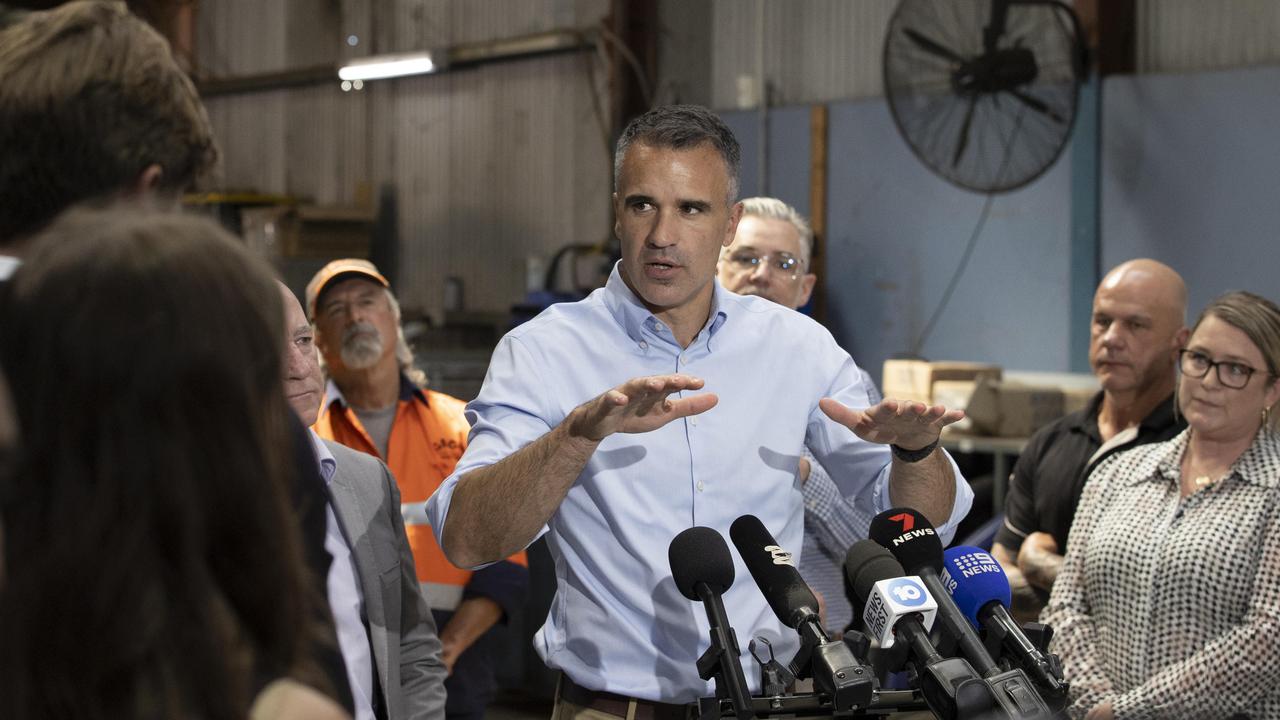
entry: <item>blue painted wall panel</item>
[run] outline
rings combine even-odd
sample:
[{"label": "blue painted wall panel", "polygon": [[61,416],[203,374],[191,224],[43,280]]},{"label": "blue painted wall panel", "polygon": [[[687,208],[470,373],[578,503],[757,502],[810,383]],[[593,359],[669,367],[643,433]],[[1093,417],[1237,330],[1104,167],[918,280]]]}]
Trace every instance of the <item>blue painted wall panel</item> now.
[{"label": "blue painted wall panel", "polygon": [[[878,378],[883,359],[909,350],[941,297],[981,211],[985,197],[959,189],[936,177],[914,157],[894,126],[884,100],[833,104],[830,115],[828,292],[831,330],[856,359]],[[1043,177],[1017,192],[997,197],[988,221],[963,278],[921,354],[929,358],[999,362],[1008,368],[1062,371],[1068,368],[1067,304],[1069,288],[1070,179],[1069,162],[1062,160]]]},{"label": "blue painted wall panel", "polygon": [[1189,288],[1189,313],[1192,319],[1213,296],[1230,289],[1246,289],[1280,301],[1280,91],[1280,66],[1189,75],[1151,75],[1108,78],[1104,87],[1102,228],[1104,268],[1134,256],[1150,256],[1169,264],[1183,275]]},{"label": "blue painted wall panel", "polygon": [[[1216,73],[1112,77],[1105,81],[1102,114],[1101,270],[1133,257],[1151,256],[1170,264],[1188,279],[1192,317],[1213,295],[1240,287],[1280,300],[1280,95],[1280,67],[1265,67]],[[895,129],[883,99],[830,105],[827,285],[830,330],[878,380],[883,359],[909,350],[938,302],[980,213],[984,197],[957,189],[936,177],[913,156]],[[1084,358],[1071,357],[1071,148],[1047,174],[1021,191],[997,197],[990,218],[963,279],[922,353],[930,358],[997,362],[1010,369],[1051,371],[1084,370]],[[771,111],[770,187],[804,211],[808,210],[808,108],[784,108]],[[754,111],[724,114],[743,144],[743,192],[755,194],[757,117]]]},{"label": "blue painted wall panel", "polygon": [[[783,199],[807,217],[809,213],[810,117],[810,106],[797,106],[770,109],[767,131],[769,140],[767,163],[768,170],[767,195]],[[750,197],[763,194],[759,182],[759,152],[758,139],[760,135],[759,114],[755,111],[730,111],[719,113],[737,138],[742,150],[742,160],[740,174],[741,188],[740,197]]]}]

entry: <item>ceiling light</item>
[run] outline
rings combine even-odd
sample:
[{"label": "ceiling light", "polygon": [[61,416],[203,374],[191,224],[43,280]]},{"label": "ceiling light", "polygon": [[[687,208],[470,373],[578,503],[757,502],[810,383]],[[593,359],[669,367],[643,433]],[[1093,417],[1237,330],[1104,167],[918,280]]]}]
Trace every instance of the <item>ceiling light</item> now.
[{"label": "ceiling light", "polygon": [[380,55],[354,60],[339,69],[338,74],[340,79],[349,81],[383,79],[430,73],[440,68],[433,62],[431,53],[424,52],[402,55]]}]

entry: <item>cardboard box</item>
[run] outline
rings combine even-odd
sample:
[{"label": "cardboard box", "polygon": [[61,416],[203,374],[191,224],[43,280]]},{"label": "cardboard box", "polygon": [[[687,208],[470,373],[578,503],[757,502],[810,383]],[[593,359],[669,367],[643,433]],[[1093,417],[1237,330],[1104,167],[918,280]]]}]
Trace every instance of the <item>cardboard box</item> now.
[{"label": "cardboard box", "polygon": [[1028,437],[1040,428],[1065,414],[1066,393],[1059,387],[1037,386],[983,379],[977,383],[966,410],[975,432],[1002,437]]},{"label": "cardboard box", "polygon": [[976,381],[981,378],[1000,380],[1002,373],[1000,366],[980,363],[939,361],[935,362],[916,360],[891,360],[884,361],[882,380],[883,393],[886,398],[934,403],[934,384],[941,381]]},{"label": "cardboard box", "polygon": [[[976,386],[976,382],[967,380],[941,380],[933,383],[932,390],[932,404],[941,405],[949,409],[966,410]],[[969,432],[972,428],[972,421],[967,416],[961,420],[948,426],[951,430],[959,432]]]},{"label": "cardboard box", "polygon": [[373,210],[358,207],[301,205],[297,206],[247,207],[241,210],[241,221],[246,244],[269,257],[295,257],[325,259],[337,257],[352,257],[365,258],[369,256],[375,218]]}]

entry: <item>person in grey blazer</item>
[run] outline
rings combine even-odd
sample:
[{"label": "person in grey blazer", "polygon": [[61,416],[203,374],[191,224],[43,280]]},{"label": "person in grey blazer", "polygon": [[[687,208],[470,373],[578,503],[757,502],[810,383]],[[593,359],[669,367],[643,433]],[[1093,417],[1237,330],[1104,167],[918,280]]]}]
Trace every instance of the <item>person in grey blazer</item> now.
[{"label": "person in grey blazer", "polygon": [[[416,578],[415,565],[404,528],[397,485],[388,468],[378,459],[323,439],[309,431],[329,493],[328,528],[325,546],[334,559],[326,582],[340,647],[350,681],[357,720],[414,720],[445,717],[445,669],[434,621]],[[295,295],[280,283],[285,309],[285,390],[289,403],[305,425],[314,423],[322,401],[323,385],[311,328]]]}]

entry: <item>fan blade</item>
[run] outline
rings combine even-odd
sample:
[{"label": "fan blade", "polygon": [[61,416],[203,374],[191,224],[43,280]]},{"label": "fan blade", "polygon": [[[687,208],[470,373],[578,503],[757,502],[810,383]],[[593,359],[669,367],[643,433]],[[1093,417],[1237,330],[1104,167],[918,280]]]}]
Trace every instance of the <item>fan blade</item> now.
[{"label": "fan blade", "polygon": [[957,147],[953,157],[953,168],[958,164],[967,146],[969,138],[969,133],[978,97],[977,95],[971,95],[969,102],[959,135]]},{"label": "fan blade", "polygon": [[929,53],[946,59],[956,63],[964,63],[965,59],[958,55],[958,54],[933,40],[910,28],[907,28],[902,31],[913,43],[923,50]]},{"label": "fan blade", "polygon": [[1008,92],[1027,106],[1036,111],[1047,116],[1052,120],[1060,124],[1066,124],[1066,120],[1042,101],[1019,90],[1015,89],[1009,89]]}]

